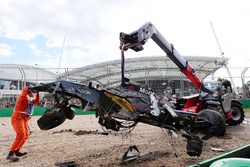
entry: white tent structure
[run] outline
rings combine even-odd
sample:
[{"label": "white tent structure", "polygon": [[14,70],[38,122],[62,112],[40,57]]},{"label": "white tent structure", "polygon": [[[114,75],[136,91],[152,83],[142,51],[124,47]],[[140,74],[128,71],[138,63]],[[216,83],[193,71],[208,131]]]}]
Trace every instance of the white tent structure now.
[{"label": "white tent structure", "polygon": [[36,67],[37,66],[32,66],[17,64],[0,64],[0,80],[15,80],[27,82],[33,82],[31,83],[40,82],[48,82],[56,80],[56,74],[53,73],[44,69]]},{"label": "white tent structure", "polygon": [[14,101],[17,97],[20,92],[24,87],[27,83],[32,83],[34,84],[42,82],[44,82],[42,83],[54,81],[57,79],[56,74],[53,73],[44,69],[39,68],[35,66],[31,66],[18,64],[0,64],[0,100],[7,101]]},{"label": "white tent structure", "polygon": [[[186,79],[175,64],[166,56],[154,56],[150,57],[129,58],[125,60],[125,75],[132,80],[136,81],[151,80],[177,80]],[[86,66],[69,71],[61,75],[60,77],[65,79],[72,80],[85,83],[92,82],[96,82],[104,86],[113,86],[119,84],[121,81],[121,60],[115,60]],[[191,64],[201,78],[203,79],[220,68],[226,63],[227,63],[227,59],[219,57],[206,57],[188,56],[183,57]]]}]

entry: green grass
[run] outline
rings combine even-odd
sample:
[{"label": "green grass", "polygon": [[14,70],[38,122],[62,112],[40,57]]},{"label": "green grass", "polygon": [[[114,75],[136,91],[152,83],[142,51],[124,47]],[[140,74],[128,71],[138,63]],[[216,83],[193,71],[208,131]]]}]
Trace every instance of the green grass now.
[{"label": "green grass", "polygon": [[250,112],[250,108],[247,108],[243,110],[246,112]]}]

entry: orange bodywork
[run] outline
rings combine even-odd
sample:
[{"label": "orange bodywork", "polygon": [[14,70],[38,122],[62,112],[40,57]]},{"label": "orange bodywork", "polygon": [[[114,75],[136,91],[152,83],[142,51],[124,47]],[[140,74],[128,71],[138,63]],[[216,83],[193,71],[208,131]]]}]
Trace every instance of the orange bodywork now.
[{"label": "orange bodywork", "polygon": [[[23,146],[27,139],[29,135],[28,122],[29,118],[30,120],[30,115],[26,115],[25,112],[27,110],[28,106],[28,99],[27,95],[29,90],[29,88],[27,85],[25,88],[19,96],[15,107],[12,115],[11,122],[14,129],[16,133],[16,137],[15,140],[11,146],[10,151],[12,151],[14,152],[18,150]],[[36,93],[36,97],[33,101],[32,99],[33,104],[37,104],[39,101],[39,92]]]}]

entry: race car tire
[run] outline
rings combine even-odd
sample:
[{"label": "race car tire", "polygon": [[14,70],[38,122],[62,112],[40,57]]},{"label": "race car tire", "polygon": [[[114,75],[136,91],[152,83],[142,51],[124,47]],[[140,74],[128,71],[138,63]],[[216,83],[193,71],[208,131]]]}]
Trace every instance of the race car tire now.
[{"label": "race car tire", "polygon": [[48,130],[56,127],[60,125],[65,121],[66,117],[66,116],[65,112],[58,108],[52,108],[48,110],[38,119],[37,123],[40,129],[43,130]]},{"label": "race car tire", "polygon": [[209,127],[204,129],[201,132],[206,135],[202,138],[205,139],[207,139],[213,136],[223,136],[225,134],[226,128],[225,120],[221,114],[216,111],[207,109],[201,110],[198,114],[199,117],[203,118],[208,121],[212,123],[213,124]]},{"label": "race car tire", "polygon": [[66,118],[70,120],[72,120],[75,116],[75,112],[72,108],[71,110],[71,107],[67,107],[64,111],[66,115]]}]

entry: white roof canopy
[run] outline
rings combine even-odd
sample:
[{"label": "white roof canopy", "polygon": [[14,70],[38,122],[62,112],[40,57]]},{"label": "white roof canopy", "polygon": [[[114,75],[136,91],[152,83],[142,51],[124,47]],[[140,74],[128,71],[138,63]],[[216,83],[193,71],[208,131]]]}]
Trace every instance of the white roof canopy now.
[{"label": "white roof canopy", "polygon": [[[141,80],[151,80],[155,79],[159,80],[178,79],[185,78],[178,68],[168,57],[164,56],[155,56],[151,57],[147,57],[129,58],[125,60],[125,76],[132,80],[140,81]],[[66,78],[70,80],[74,80],[79,81],[85,83],[90,82],[96,82],[101,84],[104,86],[111,86],[120,83],[121,79],[121,60],[115,60],[86,66],[69,71],[67,73],[61,74],[61,78]],[[203,79],[220,68],[226,63],[227,63],[227,59],[219,57],[208,57],[188,56],[184,57],[195,70],[202,79]]]},{"label": "white roof canopy", "polygon": [[57,77],[56,78],[56,74],[53,73],[44,69],[32,66],[16,64],[0,64],[0,79],[3,80],[16,80],[28,82],[48,82],[55,81]]}]

